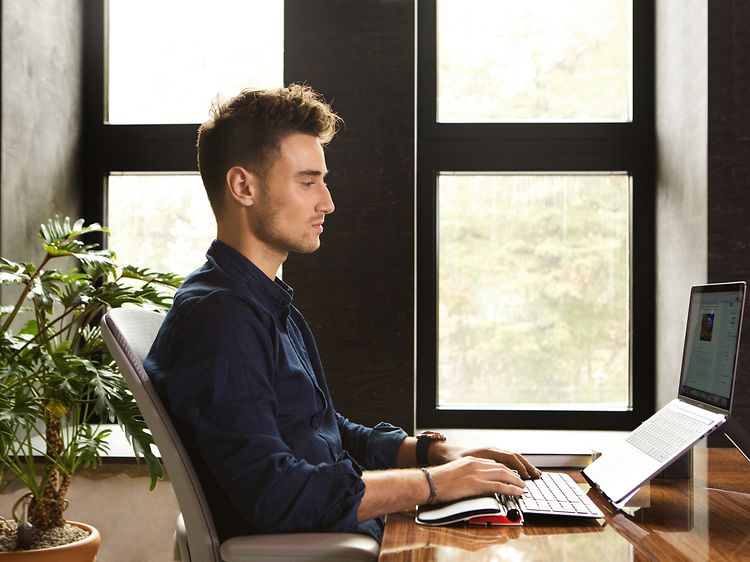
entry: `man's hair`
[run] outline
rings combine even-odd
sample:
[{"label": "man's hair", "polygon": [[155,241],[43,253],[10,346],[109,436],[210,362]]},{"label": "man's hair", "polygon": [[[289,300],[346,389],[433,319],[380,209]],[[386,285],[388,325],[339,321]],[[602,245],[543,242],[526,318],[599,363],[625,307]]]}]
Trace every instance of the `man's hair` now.
[{"label": "man's hair", "polygon": [[292,84],[285,88],[265,90],[255,89],[245,89],[238,95],[224,102],[215,102],[210,113],[210,119],[199,127],[197,143],[198,165],[213,213],[219,218],[223,208],[226,171],[235,166],[241,166],[262,178],[278,156],[282,140],[291,133],[302,133],[314,136],[324,145],[332,140],[341,120],[319,94],[306,85]]}]

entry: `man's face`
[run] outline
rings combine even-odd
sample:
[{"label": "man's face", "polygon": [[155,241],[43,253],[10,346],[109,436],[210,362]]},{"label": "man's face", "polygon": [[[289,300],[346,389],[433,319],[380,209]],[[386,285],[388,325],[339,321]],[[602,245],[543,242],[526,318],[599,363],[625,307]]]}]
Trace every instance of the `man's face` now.
[{"label": "man's face", "polygon": [[250,226],[256,238],[272,253],[286,256],[289,252],[310,253],[316,250],[319,246],[325,216],[333,212],[334,206],[330,193],[324,181],[327,171],[323,148],[314,136],[294,132],[281,141],[279,155],[260,183],[254,203],[250,209]]}]

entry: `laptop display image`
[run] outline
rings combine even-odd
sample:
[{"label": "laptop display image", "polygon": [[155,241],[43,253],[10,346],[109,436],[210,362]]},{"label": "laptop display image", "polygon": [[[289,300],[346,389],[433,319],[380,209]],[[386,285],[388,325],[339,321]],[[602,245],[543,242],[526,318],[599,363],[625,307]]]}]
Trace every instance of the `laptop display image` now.
[{"label": "laptop display image", "polygon": [[731,411],[745,295],[745,282],[736,282],[695,286],[691,290],[685,333],[685,339],[677,397],[629,434],[624,442],[595,461],[583,470],[583,474],[592,485],[597,487],[618,507],[622,507],[640,486],[672,463],[701,439],[725,423]]},{"label": "laptop display image", "polygon": [[691,300],[678,396],[685,400],[692,401],[729,414],[735,375],[735,365],[739,340],[742,311],[742,300],[744,296],[744,284],[731,284],[735,289],[719,285],[697,287],[691,293]]}]

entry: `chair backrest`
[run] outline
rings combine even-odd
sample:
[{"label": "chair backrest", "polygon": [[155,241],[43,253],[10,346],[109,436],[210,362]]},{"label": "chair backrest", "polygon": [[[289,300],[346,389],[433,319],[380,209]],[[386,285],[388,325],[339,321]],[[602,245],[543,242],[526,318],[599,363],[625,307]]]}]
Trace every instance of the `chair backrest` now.
[{"label": "chair backrest", "polygon": [[135,308],[119,308],[108,311],[101,321],[103,339],[119,368],[138,405],[146,423],[150,430],[174,489],[187,531],[191,562],[221,562],[219,540],[208,504],[191,461],[166,409],[143,367],[143,363],[163,321],[164,315],[152,311]]}]

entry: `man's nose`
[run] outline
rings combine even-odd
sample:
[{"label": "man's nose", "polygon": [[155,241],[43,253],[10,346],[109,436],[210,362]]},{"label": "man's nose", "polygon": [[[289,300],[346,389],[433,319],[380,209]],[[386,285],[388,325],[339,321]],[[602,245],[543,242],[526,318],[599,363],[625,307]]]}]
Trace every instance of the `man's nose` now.
[{"label": "man's nose", "polygon": [[324,185],[322,197],[317,207],[317,211],[326,214],[330,214],[334,212],[335,208],[331,194],[328,188]]}]

